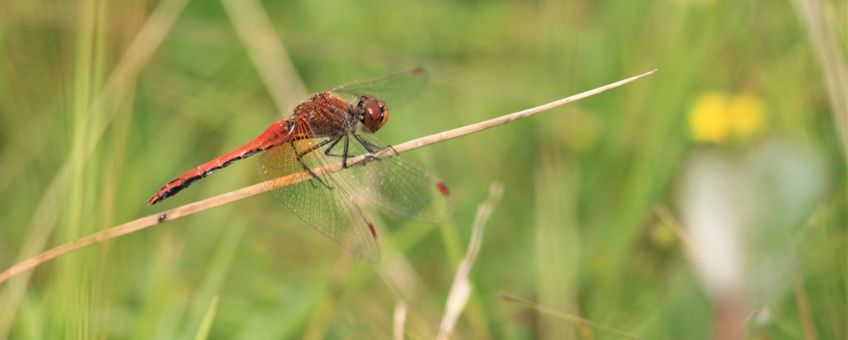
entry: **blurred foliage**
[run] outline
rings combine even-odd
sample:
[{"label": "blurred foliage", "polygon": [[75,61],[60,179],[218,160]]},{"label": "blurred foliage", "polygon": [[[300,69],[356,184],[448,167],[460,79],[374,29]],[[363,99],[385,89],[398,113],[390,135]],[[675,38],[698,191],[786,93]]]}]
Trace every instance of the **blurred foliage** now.
[{"label": "blurred foliage", "polygon": [[[499,299],[502,291],[645,338],[706,338],[711,333],[712,307],[679,238],[676,181],[690,151],[706,148],[746,150],[762,139],[793,140],[823,159],[827,188],[791,226],[775,228],[794,248],[793,287],[770,299],[753,301],[748,334],[770,338],[799,338],[810,333],[831,339],[847,337],[846,268],[846,161],[820,66],[793,2],[681,0],[651,1],[265,1],[258,12],[234,12],[232,2],[166,0],[162,2],[81,0],[77,1],[5,1],[0,6],[0,267],[10,267],[19,257],[126,221],[257,182],[254,160],[239,161],[153,209],[143,203],[158,187],[181,172],[249,141],[280,115],[261,64],[290,65],[296,74],[280,83],[316,91],[355,79],[366,79],[421,64],[432,74],[429,87],[417,100],[395,111],[379,138],[391,144],[529,107],[655,68],[660,72],[636,83],[542,115],[402,155],[441,177],[452,189],[455,221],[448,225],[427,225],[378,214],[384,262],[376,267],[353,260],[333,242],[305,226],[268,193],[80,251],[0,285],[0,338],[225,338],[388,338],[392,334],[392,310],[402,299],[409,307],[405,333],[411,338],[431,338],[436,332],[456,265],[462,256],[475,212],[492,180],[504,181],[504,199],[492,216],[472,275],[473,295],[455,330],[455,338],[610,338],[604,330],[556,318]],[[288,57],[257,62],[236,24],[269,21]],[[689,126],[709,93],[726,93],[721,100],[737,102],[745,119],[729,124],[727,107],[705,121],[720,124],[702,139]],[[848,36],[845,1],[823,1],[844,53]],[[163,41],[133,41],[143,29],[163,29]],[[133,71],[131,56],[147,49],[153,54]],[[721,142],[735,133],[741,136],[731,144],[701,145],[699,141]]]}]

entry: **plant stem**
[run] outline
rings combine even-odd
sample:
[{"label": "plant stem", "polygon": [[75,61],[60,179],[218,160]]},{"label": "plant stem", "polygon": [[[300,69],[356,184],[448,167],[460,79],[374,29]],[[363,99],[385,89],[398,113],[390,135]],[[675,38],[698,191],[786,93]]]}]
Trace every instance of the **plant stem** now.
[{"label": "plant stem", "polygon": [[[16,264],[0,274],[0,284],[20,273],[38,266],[57,257],[70,253],[93,244],[116,238],[172,220],[190,215],[283,187],[301,182],[309,178],[309,174],[304,171],[259,183],[206,199],[187,204],[156,214],[140,218],[52,248],[33,257]],[[360,162],[365,163],[384,157],[391,157],[404,152],[467,135],[508,123],[543,112],[616,88],[653,74],[656,69],[571,96],[527,109],[480,122],[414,139],[377,152],[373,158],[365,159],[365,155],[352,158],[348,161],[352,163]],[[314,170],[317,176],[342,170],[341,164],[332,164]]]}]

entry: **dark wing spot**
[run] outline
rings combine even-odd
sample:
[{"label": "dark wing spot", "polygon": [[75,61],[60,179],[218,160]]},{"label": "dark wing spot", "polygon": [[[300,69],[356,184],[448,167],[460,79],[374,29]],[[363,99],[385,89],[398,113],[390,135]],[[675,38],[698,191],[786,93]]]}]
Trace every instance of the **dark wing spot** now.
[{"label": "dark wing spot", "polygon": [[161,213],[157,218],[157,223],[161,223],[165,221],[167,218],[167,214],[165,213]]},{"label": "dark wing spot", "polygon": [[443,182],[439,182],[437,185],[438,190],[446,197],[450,195],[450,192],[448,188]]},{"label": "dark wing spot", "polygon": [[368,226],[370,231],[375,239],[377,238],[377,233],[375,228],[372,223],[368,223]]}]

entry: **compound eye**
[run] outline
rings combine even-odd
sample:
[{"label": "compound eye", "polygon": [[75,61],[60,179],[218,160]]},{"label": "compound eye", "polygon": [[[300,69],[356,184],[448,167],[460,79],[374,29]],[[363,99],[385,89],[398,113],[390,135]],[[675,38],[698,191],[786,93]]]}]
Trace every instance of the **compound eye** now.
[{"label": "compound eye", "polygon": [[360,106],[362,110],[362,124],[371,132],[375,132],[380,129],[386,120],[386,114],[383,102],[376,99],[376,98],[369,96],[363,96],[360,102]]},{"label": "compound eye", "polygon": [[388,121],[389,115],[388,109],[386,108],[385,103],[381,100],[377,100],[380,111],[380,116],[379,116],[381,121],[380,125],[382,126],[383,125]]}]

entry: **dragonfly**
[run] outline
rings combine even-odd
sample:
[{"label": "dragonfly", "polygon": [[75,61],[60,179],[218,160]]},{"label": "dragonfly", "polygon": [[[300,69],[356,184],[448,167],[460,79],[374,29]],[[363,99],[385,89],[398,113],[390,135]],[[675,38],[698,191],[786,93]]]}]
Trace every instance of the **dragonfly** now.
[{"label": "dragonfly", "polygon": [[[397,215],[419,221],[439,223],[446,221],[450,213],[448,186],[429,173],[421,170],[397,157],[377,157],[392,147],[381,143],[374,134],[386,124],[389,118],[387,102],[393,106],[405,103],[423,90],[427,82],[427,73],[422,67],[369,80],[349,82],[315,94],[295,107],[291,116],[273,122],[260,135],[238,148],[189,170],[160,188],[148,201],[147,205],[153,205],[174,195],[210,174],[235,162],[261,153],[257,169],[263,179],[271,179],[305,171],[310,175],[309,180],[276,189],[274,195],[305,223],[332,239],[358,258],[373,263],[378,262],[380,257],[377,232],[365,206],[372,204]],[[332,162],[340,162],[343,170],[336,172],[317,172],[313,170],[336,163]]]}]

